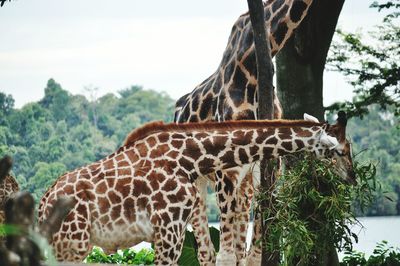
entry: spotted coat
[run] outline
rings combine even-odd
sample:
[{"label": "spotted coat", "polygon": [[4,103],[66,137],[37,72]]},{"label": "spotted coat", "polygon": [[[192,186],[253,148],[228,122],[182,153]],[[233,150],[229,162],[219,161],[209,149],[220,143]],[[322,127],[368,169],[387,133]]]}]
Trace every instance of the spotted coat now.
[{"label": "spotted coat", "polygon": [[142,241],[154,242],[156,255],[155,265],[176,265],[180,254],[186,225],[191,222],[199,247],[198,254],[201,265],[214,265],[215,258],[209,236],[204,205],[194,182],[199,178],[218,171],[222,171],[253,163],[263,158],[269,158],[304,150],[324,155],[327,148],[320,144],[320,134],[326,131],[327,125],[302,121],[233,121],[219,123],[164,124],[157,122],[148,124],[132,132],[119,150],[101,160],[63,175],[50,187],[40,201],[39,212],[39,224],[45,220],[58,197],[65,195],[73,196],[75,203],[74,207],[64,220],[59,231],[53,236],[52,243],[58,260],[80,261],[87,255],[92,245],[97,245],[109,252],[134,245]]}]

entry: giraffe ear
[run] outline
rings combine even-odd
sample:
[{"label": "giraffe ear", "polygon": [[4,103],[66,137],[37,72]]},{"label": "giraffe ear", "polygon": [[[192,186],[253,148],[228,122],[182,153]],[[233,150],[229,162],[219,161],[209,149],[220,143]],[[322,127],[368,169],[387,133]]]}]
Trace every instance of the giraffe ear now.
[{"label": "giraffe ear", "polygon": [[324,132],[321,137],[320,142],[321,140],[321,144],[326,146],[331,150],[337,147],[339,144],[338,140],[334,137],[328,135]]},{"label": "giraffe ear", "polygon": [[304,120],[312,122],[319,123],[319,120],[317,118],[306,113],[304,113]]}]

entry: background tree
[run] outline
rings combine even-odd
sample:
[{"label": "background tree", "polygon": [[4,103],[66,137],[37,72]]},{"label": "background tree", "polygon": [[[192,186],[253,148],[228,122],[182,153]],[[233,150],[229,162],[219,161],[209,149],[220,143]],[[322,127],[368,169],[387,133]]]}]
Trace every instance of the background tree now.
[{"label": "background tree", "polygon": [[[7,0],[0,0],[0,7],[2,7]],[[10,2],[12,1],[10,0],[9,0]]]},{"label": "background tree", "polygon": [[[248,4],[251,23],[254,35],[255,50],[257,66],[257,73],[258,101],[259,107],[258,109],[259,119],[273,119],[274,111],[274,106],[273,101],[274,95],[273,78],[274,70],[271,53],[270,45],[267,38],[264,16],[264,8],[262,0],[247,0]],[[260,213],[262,214],[261,225],[262,236],[264,236],[264,241],[262,241],[262,265],[279,265],[279,253],[275,252],[271,252],[266,248],[268,239],[267,237],[268,227],[270,227],[270,217],[264,217],[264,212],[266,215],[268,209],[274,204],[274,200],[272,196],[273,185],[275,181],[274,174],[274,168],[272,162],[268,162],[264,159],[260,164],[261,177],[260,178],[260,186],[262,191],[263,191],[272,195],[259,201]]]},{"label": "background tree", "polygon": [[354,88],[355,96],[351,102],[347,101],[343,103],[336,103],[330,106],[328,110],[346,109],[351,116],[358,116],[362,117],[369,112],[369,106],[376,103],[382,110],[386,110],[389,106],[396,116],[400,116],[400,5],[400,0],[391,0],[393,1],[375,2],[372,3],[371,8],[387,12],[381,25],[377,26],[373,32],[369,33],[369,37],[373,40],[367,41],[360,34],[349,33],[339,30],[337,40],[333,43],[330,54],[329,61],[330,69],[338,71],[348,77],[350,83]]},{"label": "background tree", "polygon": [[320,120],[324,120],[323,91],[323,75],[327,56],[341,10],[345,0],[336,0],[334,1],[314,1],[306,17],[282,50],[278,53],[276,58],[278,95],[282,105],[285,119],[297,119],[302,118],[304,113],[309,113],[315,116]]},{"label": "background tree", "polygon": [[[370,112],[367,121],[355,119],[349,121],[348,132],[353,136],[354,148],[359,151],[365,148],[370,143],[374,143],[373,139],[383,139],[369,146],[367,151],[359,155],[360,160],[371,159],[375,162],[379,161],[378,174],[382,182],[382,187],[389,192],[380,195],[375,203],[366,213],[370,215],[384,212],[393,214],[398,212],[398,194],[399,188],[397,171],[398,153],[388,146],[399,147],[397,141],[398,130],[392,127],[399,122],[392,114],[399,115],[399,40],[400,36],[398,22],[400,5],[398,0],[379,3],[375,1],[371,6],[380,10],[386,9],[391,10],[385,17],[383,22],[372,35],[374,39],[373,44],[369,45],[362,41],[358,35],[338,32],[341,40],[334,43],[331,48],[329,63],[332,69],[339,71],[348,76],[355,89],[356,96],[352,102],[336,103],[327,109],[332,110],[345,109],[352,116],[362,116]],[[322,81],[328,52],[342,6],[344,1],[314,1],[307,17],[283,50],[277,56],[277,81],[278,93],[282,102],[285,118],[300,118],[304,112],[309,112],[323,120],[325,110],[322,99],[323,85]],[[325,259],[325,265],[330,261],[338,262],[332,248],[330,256],[321,256]]]},{"label": "background tree", "polygon": [[[309,113],[315,116],[322,121],[324,119],[323,94],[323,75],[325,67],[326,59],[339,16],[345,0],[337,0],[333,1],[314,1],[306,17],[282,50],[278,53],[276,58],[278,95],[282,105],[285,119],[297,119],[302,118],[304,113]],[[337,253],[332,243],[332,247],[316,259],[322,265],[339,265]],[[303,210],[305,212],[313,212],[312,206]],[[315,224],[315,230],[317,230],[319,225]],[[303,217],[307,217],[307,213],[304,213]]]},{"label": "background tree", "polygon": [[[0,155],[9,154],[15,159],[14,172],[23,189],[32,192],[35,200],[39,199],[44,191],[49,187],[58,176],[67,171],[97,160],[113,152],[122,142],[128,133],[135,128],[151,120],[157,120],[172,121],[174,101],[166,94],[144,89],[138,85],[121,91],[119,95],[108,94],[98,98],[87,99],[84,95],[72,95],[52,78],[47,83],[44,97],[38,102],[29,103],[19,109],[14,109],[14,99],[10,96],[0,92]],[[96,108],[97,123],[93,122],[94,113],[93,108],[94,104]]]}]

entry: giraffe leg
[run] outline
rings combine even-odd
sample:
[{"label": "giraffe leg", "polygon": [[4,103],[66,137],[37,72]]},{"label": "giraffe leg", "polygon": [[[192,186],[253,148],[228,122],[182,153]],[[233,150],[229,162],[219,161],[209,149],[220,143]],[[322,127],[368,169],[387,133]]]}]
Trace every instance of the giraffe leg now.
[{"label": "giraffe leg", "polygon": [[216,176],[216,189],[217,199],[218,205],[220,209],[220,249],[216,261],[217,265],[225,266],[225,265],[229,266],[236,265],[237,260],[236,258],[234,244],[234,232],[235,212],[237,203],[236,198],[236,191],[237,183],[235,174],[227,172],[223,174],[221,172],[217,172]]},{"label": "giraffe leg", "polygon": [[261,243],[260,241],[262,236],[261,233],[261,216],[258,211],[257,212],[255,207],[254,215],[253,230],[253,231],[250,250],[249,251],[246,260],[246,264],[244,265],[251,266],[260,266],[261,264],[261,255],[262,251],[261,247]]},{"label": "giraffe leg", "polygon": [[193,228],[193,232],[196,239],[198,246],[198,257],[200,265],[215,265],[215,250],[213,245],[211,241],[208,224],[208,220],[206,212],[206,207],[205,203],[199,195],[199,200],[193,211],[193,215],[191,220],[191,224]]},{"label": "giraffe leg", "polygon": [[[83,217],[82,214],[78,214],[76,209],[79,208],[87,208],[87,205],[82,204],[69,213],[63,222],[61,226],[59,231],[53,235],[53,239],[52,244],[54,248],[54,254],[57,260],[60,261],[81,262],[89,253],[92,249],[92,245],[90,243],[90,230],[91,226],[90,224],[89,217]],[[90,213],[87,209],[86,214]]]},{"label": "giraffe leg", "polygon": [[155,226],[154,229],[154,240],[155,256],[154,265],[178,265],[178,261],[180,256],[184,237],[184,233],[185,225],[183,221],[174,221],[174,222],[166,224],[161,221],[161,225]]},{"label": "giraffe leg", "polygon": [[237,192],[238,204],[236,213],[234,230],[235,234],[236,255],[237,259],[237,265],[243,266],[246,262],[246,244],[247,232],[250,219],[250,214],[251,204],[253,196],[253,179],[251,173],[248,173],[243,179]]}]

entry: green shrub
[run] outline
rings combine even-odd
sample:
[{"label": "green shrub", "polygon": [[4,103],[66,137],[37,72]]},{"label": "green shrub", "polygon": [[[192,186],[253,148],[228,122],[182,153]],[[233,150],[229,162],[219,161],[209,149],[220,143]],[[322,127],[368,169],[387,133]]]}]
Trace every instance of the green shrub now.
[{"label": "green shrub", "polygon": [[143,249],[138,252],[134,251],[132,248],[123,250],[118,250],[117,253],[109,255],[105,254],[103,250],[99,247],[94,247],[92,251],[85,260],[86,263],[101,263],[120,264],[143,265],[152,265],[154,262],[154,251],[150,249]]},{"label": "green shrub", "polygon": [[400,250],[392,247],[388,245],[387,241],[383,241],[377,245],[377,246],[374,250],[372,255],[367,259],[365,258],[365,254],[361,252],[349,250],[345,252],[345,256],[340,264],[342,266],[400,266]]},{"label": "green shrub", "polygon": [[[85,260],[86,263],[101,263],[120,264],[143,265],[152,265],[154,262],[154,257],[155,255],[153,249],[143,249],[138,252],[136,252],[132,249],[119,250],[117,253],[109,255],[105,254],[103,250],[99,247],[94,247],[92,251]],[[197,257],[197,245],[194,236],[193,232],[186,231],[181,256],[179,260],[179,266],[197,266],[199,265]],[[219,249],[219,231],[213,227],[210,227],[210,236],[216,250],[217,252]]]},{"label": "green shrub", "polygon": [[[363,209],[374,200],[374,191],[378,188],[375,178],[375,166],[370,164],[364,165],[355,163],[354,167],[357,174],[358,186],[351,186],[345,183],[342,178],[337,175],[330,160],[318,160],[309,154],[300,159],[296,157],[288,157],[287,160],[293,160],[292,167],[287,167],[276,182],[273,195],[275,196],[273,205],[264,215],[270,219],[267,234],[267,248],[271,251],[279,251],[283,265],[318,265],[321,259],[326,259],[327,253],[334,247],[339,250],[352,249],[352,239],[357,240],[357,235],[350,231],[350,225],[357,223],[353,206],[356,205],[358,209]],[[266,199],[270,195],[266,193],[260,199]]]}]

